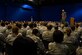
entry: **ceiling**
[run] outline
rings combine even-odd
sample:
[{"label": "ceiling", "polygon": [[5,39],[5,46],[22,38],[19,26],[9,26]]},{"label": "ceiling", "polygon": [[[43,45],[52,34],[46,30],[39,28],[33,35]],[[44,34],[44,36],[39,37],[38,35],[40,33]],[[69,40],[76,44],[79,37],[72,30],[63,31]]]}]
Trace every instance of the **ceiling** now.
[{"label": "ceiling", "polygon": [[31,1],[27,0],[1,0],[0,3],[5,4],[14,3],[18,3],[16,4],[21,3],[28,3],[33,5],[42,6],[50,5],[63,4],[71,4],[82,3],[82,1],[78,0],[35,0]]}]

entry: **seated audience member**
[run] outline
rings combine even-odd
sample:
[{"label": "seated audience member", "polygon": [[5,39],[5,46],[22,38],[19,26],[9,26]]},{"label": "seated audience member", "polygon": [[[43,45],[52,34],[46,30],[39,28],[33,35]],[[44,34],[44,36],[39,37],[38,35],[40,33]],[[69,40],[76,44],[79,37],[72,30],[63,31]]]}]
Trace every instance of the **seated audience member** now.
[{"label": "seated audience member", "polygon": [[16,25],[19,29],[19,31],[17,32],[22,33],[23,32],[22,27],[22,26],[21,22],[17,22],[19,23],[16,23]]},{"label": "seated audience member", "polygon": [[72,32],[70,28],[67,28],[66,30],[66,34],[64,36],[64,41],[63,41],[67,46],[68,44],[68,46],[70,50],[70,55],[75,54],[75,50],[77,46],[76,44],[75,46],[76,40],[76,39],[75,35],[71,34],[71,32]]},{"label": "seated audience member", "polygon": [[37,29],[33,29],[32,34],[34,33],[34,35],[36,35],[38,37],[43,41],[42,34],[39,33],[41,32]]},{"label": "seated audience member", "polygon": [[6,38],[6,42],[10,45],[6,45],[6,51],[8,55],[12,55],[13,53],[12,52],[12,48],[14,40],[19,36],[21,35],[18,33],[19,30],[17,26],[13,26],[12,29],[12,33],[10,33]]},{"label": "seated audience member", "polygon": [[53,27],[55,28],[55,31],[58,31],[59,30],[58,26]]},{"label": "seated audience member", "polygon": [[49,51],[46,53],[49,53],[51,55],[68,55],[69,50],[68,52],[68,47],[69,46],[62,44],[64,36],[63,32],[62,32],[58,30],[56,31],[54,31],[53,35],[53,39],[54,41],[50,43],[49,44],[48,49],[49,47]]},{"label": "seated audience member", "polygon": [[32,33],[33,34],[28,37],[31,38],[37,45],[37,54],[39,55],[41,55],[46,54],[44,53],[45,49],[44,45],[42,41],[39,37],[39,33],[40,34],[38,30],[37,29],[33,29]]},{"label": "seated audience member", "polygon": [[47,30],[42,33],[43,42],[45,46],[46,49],[48,49],[48,44],[53,41],[53,31],[51,30],[53,26],[52,25],[48,25],[47,28]]},{"label": "seated audience member", "polygon": [[20,35],[22,34],[19,34],[19,30],[17,26],[13,26],[12,29],[12,33],[11,33],[6,37],[6,41],[11,45],[12,45],[14,40],[16,39],[18,35]]},{"label": "seated audience member", "polygon": [[37,55],[37,46],[35,42],[30,38],[29,37],[25,37],[19,36],[18,39],[17,37],[13,43],[13,54],[16,55]]},{"label": "seated audience member", "polygon": [[46,29],[47,31],[47,26],[46,28],[47,23],[45,22],[41,22],[43,23],[40,23],[39,27],[38,25],[38,30],[39,28],[41,35]]},{"label": "seated audience member", "polygon": [[65,23],[64,26],[63,31],[65,34],[66,29],[70,27],[69,26],[68,23]]},{"label": "seated audience member", "polygon": [[44,38],[42,39],[50,42],[53,41],[53,37],[51,36],[53,36],[53,32],[51,31],[52,27],[52,25],[48,25],[47,28],[47,30],[43,32],[42,37]]},{"label": "seated audience member", "polygon": [[64,24],[62,22],[59,27],[59,30],[63,32],[64,32]]},{"label": "seated audience member", "polygon": [[[71,35],[75,40],[77,42],[79,37],[79,34],[75,27],[76,26],[71,26]],[[77,44],[78,43],[76,43],[76,44]]]},{"label": "seated audience member", "polygon": [[28,23],[24,23],[23,26],[22,31],[22,35],[25,37],[26,36],[27,28]]},{"label": "seated audience member", "polygon": [[65,32],[67,33],[64,35],[64,42],[67,43],[75,43],[76,39],[77,38],[73,38],[76,36],[71,35],[71,29],[69,28],[67,28]]},{"label": "seated audience member", "polygon": [[0,34],[0,55],[3,55],[5,51],[4,49],[5,45],[4,46],[5,42],[5,37],[1,32]]},{"label": "seated audience member", "polygon": [[77,49],[76,50],[76,55],[82,55],[82,40],[80,40],[80,43]]},{"label": "seated audience member", "polygon": [[75,31],[78,31],[79,24],[77,22],[75,25]]},{"label": "seated audience member", "polygon": [[3,33],[5,37],[6,29],[7,29],[5,25],[5,22],[1,22],[0,26],[1,24],[0,29],[0,33]]},{"label": "seated audience member", "polygon": [[33,23],[30,23],[29,26],[29,28],[26,33],[27,36],[32,35],[32,31],[34,27]]},{"label": "seated audience member", "polygon": [[71,26],[72,34],[73,36],[73,33],[76,37],[78,33],[76,29],[78,29],[74,26]]},{"label": "seated audience member", "polygon": [[38,29],[37,26],[37,24],[35,23],[33,23],[34,29]]},{"label": "seated audience member", "polygon": [[12,34],[12,27],[13,26],[9,25],[7,27],[6,34],[6,38],[11,32]]},{"label": "seated audience member", "polygon": [[81,32],[82,30],[82,23],[79,23],[78,32]]}]

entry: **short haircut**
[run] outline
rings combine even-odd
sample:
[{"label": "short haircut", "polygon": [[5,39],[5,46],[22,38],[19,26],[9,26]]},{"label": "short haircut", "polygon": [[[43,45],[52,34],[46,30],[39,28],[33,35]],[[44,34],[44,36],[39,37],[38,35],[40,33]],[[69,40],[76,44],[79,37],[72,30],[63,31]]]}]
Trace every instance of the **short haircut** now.
[{"label": "short haircut", "polygon": [[12,45],[13,49],[13,54],[16,55],[37,55],[37,46],[35,42],[30,38],[28,37],[24,37],[21,36],[17,37],[13,43],[13,47]]},{"label": "short haircut", "polygon": [[73,26],[75,25],[71,26],[71,30],[74,31],[75,31],[75,26]]},{"label": "short haircut", "polygon": [[34,28],[34,27],[33,23],[30,23],[29,26],[30,28]]},{"label": "short haircut", "polygon": [[61,43],[63,40],[64,36],[63,32],[62,32],[59,30],[55,31],[54,30],[53,36],[53,40],[57,43]]},{"label": "short haircut", "polygon": [[36,34],[40,32],[36,29],[33,29],[32,34],[36,35]]},{"label": "short haircut", "polygon": [[29,23],[24,23],[23,26],[24,27],[26,28],[28,24]]},{"label": "short haircut", "polygon": [[52,25],[48,25],[47,28],[49,30],[51,30],[53,26]]},{"label": "short haircut", "polygon": [[1,26],[5,26],[5,22],[1,22]]},{"label": "short haircut", "polygon": [[14,33],[18,33],[19,29],[17,26],[13,26],[12,29],[13,34]]},{"label": "short haircut", "polygon": [[22,24],[20,23],[16,23],[16,26],[19,28],[23,27],[22,26]]}]

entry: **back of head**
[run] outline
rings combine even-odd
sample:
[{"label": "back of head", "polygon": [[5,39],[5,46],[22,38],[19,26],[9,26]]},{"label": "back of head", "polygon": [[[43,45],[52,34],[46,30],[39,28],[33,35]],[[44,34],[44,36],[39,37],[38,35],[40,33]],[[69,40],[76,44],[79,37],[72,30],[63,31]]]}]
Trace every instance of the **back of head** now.
[{"label": "back of head", "polygon": [[36,27],[37,27],[36,23],[34,23],[33,26]]},{"label": "back of head", "polygon": [[58,30],[58,26],[53,27],[56,29],[54,30]]},{"label": "back of head", "polygon": [[74,31],[75,31],[75,26],[73,26],[75,25],[71,26],[71,30]]},{"label": "back of head", "polygon": [[51,30],[53,26],[52,25],[48,25],[47,28],[49,30]]},{"label": "back of head", "polygon": [[17,26],[13,26],[12,28],[12,32],[16,34],[18,34],[19,28]]},{"label": "back of head", "polygon": [[32,23],[30,23],[29,26],[30,28],[34,28],[34,24]]},{"label": "back of head", "polygon": [[55,31],[54,30],[53,36],[53,40],[57,43],[62,43],[64,35],[63,32],[62,32],[59,30]]},{"label": "back of head", "polygon": [[27,37],[19,37],[14,41],[13,46],[13,51],[14,55],[37,55],[37,47],[35,43],[31,38]]},{"label": "back of head", "polygon": [[32,34],[37,35],[39,32],[37,29],[33,29]]},{"label": "back of head", "polygon": [[24,23],[23,26],[24,27],[26,28],[28,24],[29,23]]},{"label": "back of head", "polygon": [[21,29],[22,25],[21,23],[16,23],[16,26]]},{"label": "back of head", "polygon": [[66,29],[66,33],[69,37],[71,34],[71,29],[69,28]]},{"label": "back of head", "polygon": [[7,29],[12,29],[12,27],[13,26],[9,25],[8,24]]},{"label": "back of head", "polygon": [[5,27],[3,26],[5,26],[5,22],[1,22],[1,26]]},{"label": "back of head", "polygon": [[78,28],[79,26],[78,22],[77,24],[76,22],[75,27]]},{"label": "back of head", "polygon": [[67,22],[64,24],[66,28],[67,26],[68,28],[68,23]]}]

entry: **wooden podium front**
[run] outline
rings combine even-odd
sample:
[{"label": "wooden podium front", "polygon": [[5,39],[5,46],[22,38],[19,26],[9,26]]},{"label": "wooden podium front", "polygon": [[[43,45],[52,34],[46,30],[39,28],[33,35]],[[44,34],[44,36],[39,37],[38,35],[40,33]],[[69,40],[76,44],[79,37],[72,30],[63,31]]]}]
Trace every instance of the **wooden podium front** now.
[{"label": "wooden podium front", "polygon": [[70,19],[70,25],[75,25],[75,20],[72,16]]}]

